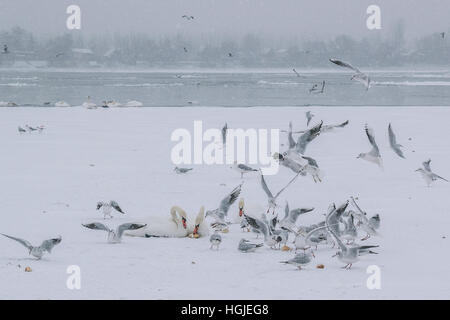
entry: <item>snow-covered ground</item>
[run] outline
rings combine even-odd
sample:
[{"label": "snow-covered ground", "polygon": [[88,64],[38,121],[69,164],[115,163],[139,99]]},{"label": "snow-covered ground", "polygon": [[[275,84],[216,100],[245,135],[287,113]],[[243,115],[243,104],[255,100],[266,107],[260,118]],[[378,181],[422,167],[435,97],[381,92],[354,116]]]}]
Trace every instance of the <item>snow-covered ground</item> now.
[{"label": "snow-covered ground", "polygon": [[[311,107],[317,121],[322,118],[325,123],[337,123],[349,118],[350,124],[345,128],[319,136],[307,149],[307,153],[318,161],[325,174],[323,182],[315,184],[310,177],[300,178],[282,195],[281,204],[288,198],[291,207],[314,206],[316,211],[299,218],[299,223],[306,224],[320,221],[331,202],[342,203],[351,196],[358,196],[360,205],[371,214],[381,214],[381,237],[368,239],[367,243],[380,245],[377,255],[364,256],[349,270],[340,269],[344,265],[332,257],[336,250],[320,247],[312,264],[301,271],[278,262],[292,257],[293,253],[263,248],[255,253],[243,254],[236,249],[241,237],[256,241],[254,234],[243,233],[236,224],[225,234],[219,251],[210,251],[209,238],[124,238],[121,244],[107,244],[106,233],[84,229],[81,223],[103,220],[101,214],[95,210],[97,201],[115,199],[127,213],[106,222],[113,225],[147,216],[168,216],[169,208],[176,203],[194,216],[202,204],[208,209],[216,208],[219,201],[241,181],[239,174],[225,166],[197,166],[187,175],[175,175],[170,158],[172,131],[178,128],[192,129],[194,120],[204,120],[204,127],[221,128],[226,120],[230,128],[286,128],[291,119],[296,131],[305,127],[304,108],[212,108],[140,108],[87,110],[79,108],[0,108],[0,232],[25,238],[36,244],[47,238],[62,235],[62,242],[40,261],[30,257],[25,249],[10,239],[0,237],[0,299],[305,299],[359,299],[450,298],[450,240],[449,183],[439,181],[429,189],[416,170],[425,159],[431,158],[433,171],[445,177],[450,177],[449,108]],[[384,160],[384,171],[372,164],[356,158],[359,153],[369,151],[370,146],[364,132],[366,122],[373,128]],[[256,173],[245,177],[242,195],[248,203],[267,204]],[[399,143],[405,146],[406,160],[397,157],[389,147],[387,133],[388,122],[393,124]],[[66,268],[77,264],[81,269],[81,290],[68,290]],[[381,271],[381,290],[369,290],[366,285],[369,265],[378,265]],[[266,177],[269,188],[279,189],[292,177],[292,173],[282,166],[278,175]],[[43,134],[18,134],[17,125],[46,125]],[[235,202],[229,214],[237,216],[238,208]],[[316,264],[325,264],[324,270],[316,269]],[[23,272],[26,266],[32,267],[32,272]]]}]

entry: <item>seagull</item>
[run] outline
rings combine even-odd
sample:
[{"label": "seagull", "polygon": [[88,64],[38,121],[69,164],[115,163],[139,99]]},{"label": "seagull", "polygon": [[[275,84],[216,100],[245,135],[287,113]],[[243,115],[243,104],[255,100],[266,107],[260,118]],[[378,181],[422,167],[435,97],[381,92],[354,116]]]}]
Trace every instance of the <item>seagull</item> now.
[{"label": "seagull", "polygon": [[264,238],[264,243],[271,248],[274,248],[276,244],[280,242],[281,240],[282,239],[278,239],[278,235],[274,235],[272,234],[268,224],[265,222],[259,219],[251,217],[247,215],[244,215],[245,219],[247,220],[249,224],[252,228],[252,231],[263,234]]},{"label": "seagull", "polygon": [[369,223],[372,228],[376,230],[379,229],[380,225],[380,218],[379,214],[377,214],[373,216],[369,219]]},{"label": "seagull", "polygon": [[306,175],[306,172],[302,171],[304,167],[303,166],[302,164],[291,157],[286,153],[280,154],[276,152],[273,156],[274,159],[279,161],[279,163],[287,168],[291,169],[294,173],[299,173],[302,175]]},{"label": "seagull", "polygon": [[226,138],[228,127],[227,128],[227,123],[225,123],[225,124],[221,131],[222,135],[222,140],[224,146],[226,143]]},{"label": "seagull", "polygon": [[308,163],[307,164],[303,166],[302,171],[311,175],[315,183],[320,182],[322,182],[321,178],[322,174],[316,161],[316,160],[310,157],[304,156],[301,157],[306,160],[307,160]]},{"label": "seagull", "polygon": [[238,250],[245,253],[252,252],[253,252],[258,248],[263,246],[263,244],[258,244],[250,243],[249,240],[243,239],[241,239],[238,246]]},{"label": "seagull", "polygon": [[9,53],[7,44],[4,44],[3,48],[3,52],[1,53],[5,54]]},{"label": "seagull", "polygon": [[280,228],[291,232],[296,233],[298,232],[298,229],[296,225],[296,222],[299,216],[306,213],[310,212],[314,210],[314,208],[299,208],[291,210],[290,210],[288,202],[286,201],[285,211],[285,215],[283,219],[280,222]]},{"label": "seagull", "polygon": [[25,127],[28,131],[29,132],[37,131],[38,129],[34,127],[32,127],[26,124]]},{"label": "seagull", "polygon": [[[378,234],[375,227],[377,226],[376,220],[380,221],[379,220],[379,216],[378,219],[374,216],[375,217],[373,222],[371,223],[369,219],[367,217],[367,213],[361,209],[354,199],[354,197],[350,197],[350,201],[352,205],[358,212],[359,213],[352,213],[353,216],[358,220],[357,227],[361,227],[360,228],[367,233],[365,237],[361,239],[361,241],[365,241],[366,240],[372,236],[378,235]],[[379,224],[378,222],[378,226],[379,228]]]},{"label": "seagull", "polygon": [[119,225],[115,230],[111,229],[103,224],[102,223],[94,222],[95,223],[86,224],[82,224],[84,227],[95,230],[102,230],[108,232],[108,238],[107,236],[108,243],[120,243],[122,238],[123,233],[128,230],[136,230],[144,227],[148,225],[147,224],[143,224],[127,223]]},{"label": "seagull", "polygon": [[246,230],[247,228],[248,233],[250,231],[249,228],[249,224],[247,220],[248,219],[242,219],[240,223],[240,227],[244,233],[245,228]]},{"label": "seagull", "polygon": [[[289,125],[288,138],[289,148],[290,149],[291,149],[295,148],[296,144],[295,140],[293,139],[292,130],[292,123],[290,120]],[[312,114],[311,117],[313,116]],[[307,116],[308,118],[308,115]],[[308,122],[309,124],[309,121]]]},{"label": "seagull", "polygon": [[321,129],[321,133],[325,133],[327,132],[334,131],[335,128],[342,128],[348,125],[349,121],[350,120],[347,120],[339,124],[331,125],[323,125]]},{"label": "seagull", "polygon": [[186,47],[183,47],[184,52],[186,52],[187,54],[188,51]]},{"label": "seagull", "polygon": [[351,268],[353,263],[357,262],[359,260],[358,255],[359,257],[359,247],[355,246],[347,246],[343,243],[335,232],[330,227],[328,221],[327,222],[328,218],[326,220],[326,227],[338,245],[340,249],[333,257],[337,255],[338,259],[347,264],[343,267],[346,269],[350,269]]},{"label": "seagull", "polygon": [[228,53],[229,58],[230,57],[233,57],[232,53]]},{"label": "seagull", "polygon": [[335,59],[329,59],[329,61],[339,66],[347,68],[352,70],[356,73],[351,77],[351,80],[355,80],[360,82],[364,84],[367,90],[369,89],[371,85],[371,81],[370,77],[366,74],[362,73],[358,68],[354,67],[348,63]]},{"label": "seagull", "polygon": [[298,138],[295,149],[299,154],[304,154],[305,151],[308,144],[312,141],[320,134],[323,123],[323,121],[320,122],[322,123],[320,123],[308,130],[307,130]]},{"label": "seagull", "polygon": [[382,168],[383,168],[382,158],[375,140],[374,134],[372,129],[367,126],[367,124],[366,123],[365,130],[366,134],[370,143],[372,147],[371,151],[367,153],[360,153],[357,158],[360,158],[365,160],[376,164]]},{"label": "seagull", "polygon": [[273,208],[273,214],[276,206],[276,201],[280,194],[297,178],[300,173],[300,172],[295,175],[288,183],[285,187],[283,187],[274,197],[271,191],[269,189],[265,181],[264,176],[261,171],[261,185],[268,198],[268,208],[267,213],[269,212],[270,208]]},{"label": "seagull", "polygon": [[112,208],[113,208],[117,211],[123,214],[125,214],[122,210],[117,202],[113,200],[112,199],[109,203],[107,202],[98,202],[97,204],[97,208],[95,209],[100,210],[98,209],[103,208],[104,219],[106,219],[106,216],[109,216],[111,218],[113,218],[112,214],[111,216]]},{"label": "seagull", "polygon": [[177,174],[184,174],[194,169],[192,168],[185,168],[175,167],[174,170]]},{"label": "seagull", "polygon": [[210,237],[210,241],[211,245],[210,249],[213,249],[214,245],[218,251],[219,247],[219,246],[222,240],[221,234],[220,236],[217,231],[217,229]]},{"label": "seagull", "polygon": [[297,76],[298,77],[300,77],[300,75],[296,70],[294,67],[292,70]]},{"label": "seagull", "polygon": [[22,133],[20,134],[25,133],[28,132],[20,126],[18,126],[18,129],[19,133]]},{"label": "seagull", "polygon": [[403,147],[403,146],[397,143],[395,134],[393,132],[391,124],[389,122],[388,131],[390,145],[393,150],[399,157],[404,158],[406,158],[405,157],[401,149],[399,148]]},{"label": "seagull", "polygon": [[305,112],[305,113],[307,120],[307,126],[309,126],[310,121],[311,121],[314,116],[315,115],[310,112],[312,111],[309,111]]},{"label": "seagull", "polygon": [[225,218],[227,215],[230,207],[236,200],[239,196],[241,191],[242,183],[235,188],[220,202],[219,208],[212,210],[210,210],[206,211],[205,217],[210,216],[211,216],[216,219],[217,222],[220,222],[225,223]]},{"label": "seagull", "polygon": [[422,176],[426,182],[428,187],[430,187],[432,182],[437,180],[439,179],[449,182],[448,180],[432,172],[431,169],[430,162],[431,164],[431,159],[429,159],[429,160],[422,163],[423,167],[416,170],[414,171],[419,172],[420,172]]},{"label": "seagull", "polygon": [[1,234],[4,236],[18,242],[24,246],[29,250],[29,254],[37,258],[37,259],[41,259],[45,252],[46,250],[49,254],[50,253],[54,246],[60,243],[62,239],[60,235],[58,238],[53,238],[48,240],[44,240],[40,246],[36,247],[31,245],[28,241],[23,239],[17,238],[5,234]]},{"label": "seagull", "polygon": [[194,18],[194,16],[183,15],[182,18],[184,18],[188,20],[193,20]]},{"label": "seagull", "polygon": [[311,262],[312,258],[314,255],[312,251],[308,252],[304,252],[296,254],[295,257],[289,260],[285,261],[281,261],[280,263],[289,264],[291,264],[295,266],[300,270],[302,269],[302,266],[306,266],[307,265]]},{"label": "seagull", "polygon": [[309,93],[316,93],[320,94],[324,92],[325,85],[325,81],[322,81],[321,85],[321,89],[319,91],[319,84],[314,84],[310,90],[309,88]]},{"label": "seagull", "polygon": [[341,233],[341,238],[345,240],[347,240],[347,244],[352,243],[354,243],[355,239],[358,235],[356,227],[354,223],[354,216],[351,211],[349,215],[346,219],[344,219],[340,220],[344,223],[344,229]]},{"label": "seagull", "polygon": [[441,32],[440,35],[442,39],[444,39],[446,34],[445,32]]},{"label": "seagull", "polygon": [[64,52],[60,52],[55,55],[56,58],[60,56],[64,55]]},{"label": "seagull", "polygon": [[244,164],[238,164],[236,161],[230,168],[234,169],[239,172],[240,172],[241,176],[241,180],[243,178],[243,174],[246,173],[250,172],[254,172],[258,171],[258,170]]}]

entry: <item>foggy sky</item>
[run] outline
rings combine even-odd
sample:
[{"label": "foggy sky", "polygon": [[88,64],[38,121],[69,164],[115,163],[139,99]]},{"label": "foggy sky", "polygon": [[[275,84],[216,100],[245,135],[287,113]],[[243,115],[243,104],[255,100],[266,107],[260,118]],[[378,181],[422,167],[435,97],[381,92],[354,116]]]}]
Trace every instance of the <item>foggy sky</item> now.
[{"label": "foggy sky", "polygon": [[[382,36],[388,36],[400,20],[404,23],[406,38],[411,39],[435,32],[450,31],[450,0],[267,0],[69,0],[0,0],[0,30],[7,30],[15,26],[19,26],[33,32],[36,36],[47,36],[71,32],[87,36],[108,33],[143,33],[153,36],[159,36],[179,34],[190,36],[219,36],[238,37],[250,33],[255,33],[263,36],[288,38],[292,37],[322,39],[344,34],[358,38],[376,33]],[[79,32],[66,30],[66,7],[71,4],[77,4],[82,8],[82,28]],[[366,9],[371,3],[381,6],[382,20],[382,30],[372,32],[366,28]],[[184,14],[196,16],[193,21],[186,21],[180,17]]]}]

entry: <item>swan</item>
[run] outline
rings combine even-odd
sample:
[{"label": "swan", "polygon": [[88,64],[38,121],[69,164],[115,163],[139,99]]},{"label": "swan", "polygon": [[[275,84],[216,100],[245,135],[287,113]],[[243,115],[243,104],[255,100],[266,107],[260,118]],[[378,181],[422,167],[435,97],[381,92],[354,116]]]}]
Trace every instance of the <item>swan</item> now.
[{"label": "swan", "polygon": [[54,106],[57,107],[70,107],[71,105],[64,101],[58,101],[56,102],[55,102]]},{"label": "swan", "polygon": [[143,106],[143,103],[139,101],[135,100],[132,100],[128,102],[123,106],[130,107],[139,107]]},{"label": "swan", "polygon": [[105,102],[105,105],[109,107],[122,107],[123,105],[119,102],[112,100]]},{"label": "swan", "polygon": [[205,220],[204,210],[205,212],[204,206],[201,206],[193,225],[189,225],[188,231],[189,237],[197,238],[202,237],[209,235],[209,229],[207,225],[204,220]]},{"label": "swan", "polygon": [[17,104],[13,102],[9,101],[9,102],[0,101],[0,107],[13,107],[17,106]]},{"label": "swan", "polygon": [[147,226],[143,228],[131,231],[126,231],[125,234],[129,236],[152,237],[186,237],[188,233],[186,212],[178,206],[173,206],[170,210],[171,218],[163,217],[150,217],[144,220],[144,224],[147,224]]},{"label": "swan", "polygon": [[88,100],[82,104],[82,106],[88,109],[93,109],[97,108],[97,105],[94,103],[90,101],[90,96],[87,97]]}]

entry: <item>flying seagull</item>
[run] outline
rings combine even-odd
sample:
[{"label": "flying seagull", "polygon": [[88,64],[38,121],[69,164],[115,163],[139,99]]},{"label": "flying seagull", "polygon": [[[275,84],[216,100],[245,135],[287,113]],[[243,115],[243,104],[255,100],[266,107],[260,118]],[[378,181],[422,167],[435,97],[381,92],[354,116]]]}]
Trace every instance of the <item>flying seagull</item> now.
[{"label": "flying seagull", "polygon": [[306,114],[305,115],[307,120],[307,125],[308,127],[311,121],[314,116],[315,115],[310,112],[312,111],[308,111],[304,113]]},{"label": "flying seagull", "polygon": [[245,173],[258,171],[258,170],[244,164],[238,164],[236,161],[231,168],[235,169],[236,171],[240,172],[241,176],[241,180],[243,178],[243,174]]},{"label": "flying seagull", "polygon": [[184,18],[188,20],[193,20],[194,18],[194,16],[188,15],[183,15],[182,18]]},{"label": "flying seagull", "polygon": [[430,164],[431,164],[431,159],[429,159],[429,160],[422,163],[423,167],[416,170],[414,171],[420,172],[422,176],[426,182],[428,187],[430,187],[432,182],[437,180],[439,179],[449,182],[448,180],[432,172]]},{"label": "flying seagull", "polygon": [[26,240],[14,237],[5,234],[1,234],[4,236],[18,242],[24,246],[29,250],[29,254],[37,258],[37,259],[41,259],[45,252],[46,250],[49,254],[50,253],[54,246],[60,243],[62,239],[60,235],[60,237],[47,240],[44,240],[40,246],[36,247],[31,245],[31,243]]},{"label": "flying seagull", "polygon": [[361,72],[358,68],[354,67],[348,63],[335,59],[329,59],[329,61],[339,66],[353,70],[355,73],[351,78],[351,80],[355,80],[365,85],[367,91],[369,89],[371,85],[371,81],[370,77],[366,74]]},{"label": "flying seagull", "polygon": [[296,222],[299,216],[308,212],[310,212],[314,210],[314,208],[299,208],[291,210],[290,210],[288,202],[286,201],[285,211],[285,215],[283,219],[281,220],[279,224],[281,229],[296,233],[298,232],[298,229],[296,225]]},{"label": "flying seagull", "polygon": [[122,210],[117,202],[113,200],[109,201],[111,202],[98,202],[97,204],[97,208],[95,209],[100,210],[98,209],[103,208],[104,219],[106,219],[106,216],[109,216],[111,218],[113,218],[112,214],[111,216],[112,209],[114,209],[119,212],[123,214],[125,214]]},{"label": "flying seagull", "polygon": [[300,77],[300,75],[296,70],[294,67],[292,70],[297,76],[298,77]]},{"label": "flying seagull", "polygon": [[239,196],[241,191],[242,184],[241,184],[235,188],[223,199],[221,201],[219,205],[219,208],[212,210],[210,210],[206,211],[205,217],[210,216],[211,216],[216,219],[216,222],[220,222],[225,223],[225,218],[227,215],[230,207],[236,200]]},{"label": "flying seagull", "polygon": [[184,174],[194,169],[192,168],[184,168],[180,167],[182,168],[176,166],[174,169],[174,171],[178,174]]},{"label": "flying seagull", "polygon": [[376,164],[382,168],[383,168],[382,158],[375,140],[374,134],[372,129],[367,126],[367,124],[366,123],[365,130],[366,134],[370,143],[372,147],[371,151],[367,153],[360,153],[357,158],[360,158],[365,160]]},{"label": "flying seagull", "polygon": [[226,122],[221,131],[222,135],[222,140],[224,146],[226,143],[226,139],[228,127]]},{"label": "flying seagull", "polygon": [[305,154],[304,153],[308,144],[313,140],[320,134],[323,123],[323,121],[310,129],[306,131],[301,135],[299,137],[297,141],[295,151],[301,154]]},{"label": "flying seagull", "polygon": [[321,133],[324,133],[334,131],[335,128],[342,128],[348,125],[349,124],[349,120],[347,120],[339,124],[331,125],[323,125],[321,129]]},{"label": "flying seagull", "polygon": [[403,146],[397,143],[395,134],[394,133],[391,125],[389,122],[388,131],[390,145],[392,149],[399,157],[404,158],[406,158],[405,157],[401,149],[399,148],[403,147]]},{"label": "flying seagull", "polygon": [[122,238],[123,233],[128,230],[136,230],[144,227],[148,225],[147,224],[143,224],[127,223],[119,225],[115,230],[112,229],[108,227],[101,223],[96,222],[94,223],[87,224],[83,224],[81,225],[85,227],[94,230],[102,230],[107,232],[108,234],[107,239],[109,244],[110,243],[120,243]]},{"label": "flying seagull", "polygon": [[276,206],[277,206],[276,201],[280,194],[297,178],[300,173],[300,172],[295,175],[288,183],[285,187],[284,187],[274,196],[270,190],[269,189],[264,178],[264,176],[261,171],[261,185],[268,198],[268,205],[267,214],[269,211],[271,207],[273,211],[273,214]]}]

